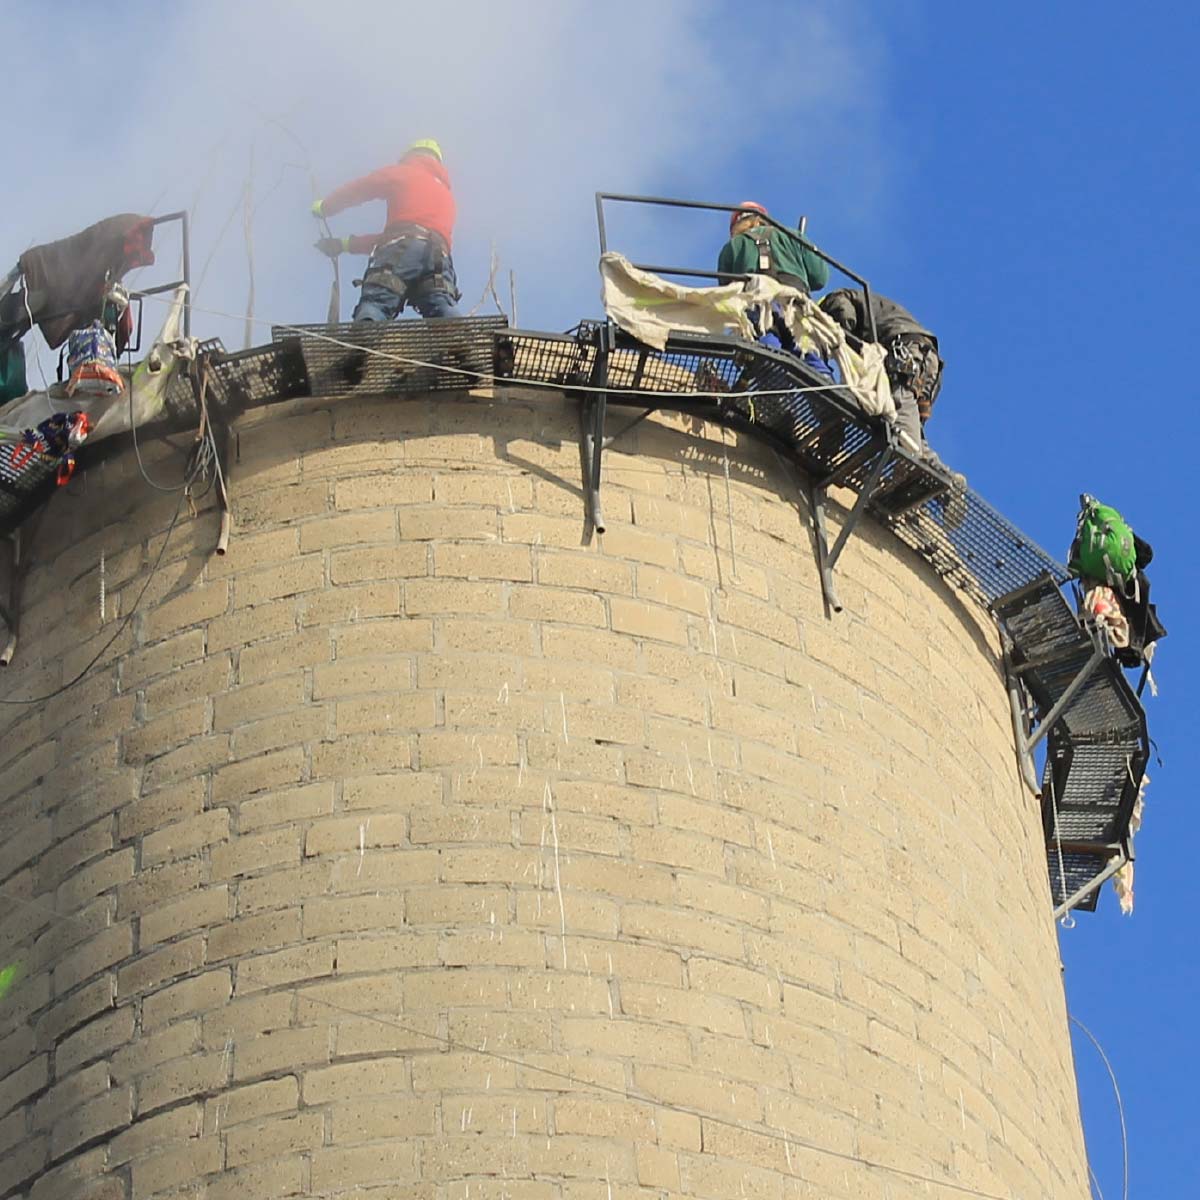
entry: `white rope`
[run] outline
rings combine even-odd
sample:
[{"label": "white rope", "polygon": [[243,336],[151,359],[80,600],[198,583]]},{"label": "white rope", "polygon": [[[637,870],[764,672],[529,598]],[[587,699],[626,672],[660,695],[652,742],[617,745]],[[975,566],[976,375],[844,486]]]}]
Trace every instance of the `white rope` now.
[{"label": "white rope", "polygon": [[[1060,878],[1060,892],[1064,904],[1068,899],[1064,861],[1062,846],[1058,807],[1055,790],[1053,764],[1048,764],[1049,768],[1047,773],[1048,777],[1054,823],[1054,833]],[[1076,923],[1069,910],[1063,914],[1060,923],[1061,927],[1068,930],[1073,929]]]}]

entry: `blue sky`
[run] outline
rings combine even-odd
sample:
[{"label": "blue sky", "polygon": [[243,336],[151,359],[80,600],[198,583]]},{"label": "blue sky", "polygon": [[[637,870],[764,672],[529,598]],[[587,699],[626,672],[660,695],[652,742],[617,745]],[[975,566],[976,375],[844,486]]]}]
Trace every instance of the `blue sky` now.
[{"label": "blue sky", "polygon": [[[1192,785],[1200,766],[1192,722],[1200,651],[1186,605],[1195,537],[1196,386],[1183,353],[1192,340],[1191,287],[1200,271],[1196,9],[1184,3],[978,3],[944,0],[736,5],[684,0],[454,5],[455,17],[384,0],[116,5],[98,27],[90,4],[3,0],[0,25],[11,47],[6,89],[27,115],[6,130],[6,211],[0,257],[80,227],[111,210],[195,207],[195,272],[212,256],[197,305],[240,315],[245,306],[246,270],[239,215],[222,234],[254,159],[258,315],[269,320],[320,320],[326,307],[327,267],[312,249],[310,170],[324,190],[393,158],[411,138],[441,138],[461,203],[455,261],[469,306],[483,289],[490,244],[517,274],[521,325],[559,330],[599,310],[591,194],[598,188],[765,202],[780,216],[808,215],[812,237],[938,331],[949,367],[929,438],[978,489],[1057,556],[1065,555],[1081,490],[1119,507],[1157,550],[1153,589],[1172,636],[1163,644],[1149,720],[1165,766],[1152,765],[1145,826],[1138,842],[1136,915],[1122,919],[1110,894],[1062,940],[1069,1006],[1105,1044],[1125,1095],[1135,1197],[1200,1195],[1194,1092],[1200,974],[1188,915]],[[1074,1038],[1091,1158],[1107,1197],[1120,1196],[1119,1126],[1108,1080],[1091,1046]],[[670,225],[629,220],[613,229],[617,246],[700,264],[717,253],[724,225],[706,218]],[[240,346],[240,321],[197,315],[196,332]],[[374,213],[339,217],[337,232],[369,232]]]}]

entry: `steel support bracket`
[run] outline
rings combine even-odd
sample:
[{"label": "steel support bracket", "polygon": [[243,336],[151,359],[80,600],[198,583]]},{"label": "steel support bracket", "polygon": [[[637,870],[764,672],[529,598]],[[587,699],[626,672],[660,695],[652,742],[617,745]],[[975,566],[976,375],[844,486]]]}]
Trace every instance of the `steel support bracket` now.
[{"label": "steel support bracket", "polygon": [[0,608],[0,621],[6,634],[3,645],[0,649],[0,666],[9,666],[13,658],[17,645],[19,630],[22,592],[28,563],[22,552],[22,532],[19,526],[4,539],[9,543],[9,569],[7,594]]},{"label": "steel support bracket", "polygon": [[1091,880],[1073,893],[1053,910],[1053,919],[1057,921],[1081,903],[1086,900],[1125,865],[1133,860],[1132,849],[1127,847],[1115,855],[1106,865],[1104,869]]},{"label": "steel support bracket", "polygon": [[829,545],[826,508],[827,488],[825,484],[815,485],[809,491],[810,510],[813,518],[817,560],[823,595],[828,613],[839,613],[843,609],[836,592],[833,574],[837,562],[851,535],[869,506],[872,497],[893,452],[890,444],[879,455],[872,467],[832,546]]},{"label": "steel support bracket", "polygon": [[1091,656],[1051,708],[1039,722],[1038,727],[1027,740],[1027,749],[1031,752],[1048,733],[1059,719],[1094,672],[1106,658],[1103,649],[1097,646]]},{"label": "steel support bracket", "polygon": [[600,329],[597,351],[588,386],[595,390],[584,393],[581,403],[581,420],[580,443],[586,516],[595,532],[603,534],[606,529],[600,498],[602,459],[605,440],[609,351],[612,343],[612,329],[609,323]]}]

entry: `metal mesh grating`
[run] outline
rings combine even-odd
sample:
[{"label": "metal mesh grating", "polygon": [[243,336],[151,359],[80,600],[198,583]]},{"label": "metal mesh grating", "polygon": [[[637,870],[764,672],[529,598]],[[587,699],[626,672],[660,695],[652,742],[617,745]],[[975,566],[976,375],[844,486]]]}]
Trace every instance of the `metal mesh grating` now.
[{"label": "metal mesh grating", "polygon": [[[664,352],[654,351],[620,334],[610,355],[608,403],[637,403],[656,408],[683,408],[734,427],[749,430],[786,449],[818,484],[843,484],[859,491],[887,440],[882,423],[863,415],[845,389],[766,396],[695,397],[694,393],[766,391],[827,385],[828,381],[793,356],[731,338],[704,338],[673,334]],[[985,606],[1046,573],[1060,584],[1069,578],[1066,570],[970,489],[951,503],[945,498],[946,478],[903,455],[890,462],[876,492],[873,511],[896,535],[933,565],[940,575]],[[563,386],[590,381],[603,324],[585,321],[565,336],[511,330],[497,341],[495,374]],[[665,397],[638,396],[645,392],[667,392]]]},{"label": "metal mesh grating", "polygon": [[496,335],[508,327],[504,317],[484,317],[374,323],[273,327],[273,341],[278,344],[299,344],[313,396],[335,396],[356,393],[386,394],[460,390],[491,378],[493,367],[493,346]]},{"label": "metal mesh grating", "polygon": [[0,533],[8,533],[25,519],[54,490],[60,457],[36,452],[20,466],[13,466],[14,443],[2,443],[0,447]]},{"label": "metal mesh grating", "polygon": [[[1061,873],[1057,854],[1053,854],[1048,862],[1052,899],[1055,906],[1062,903],[1070,896],[1096,878],[1108,864],[1108,855],[1064,850]],[[1075,906],[1086,911],[1095,911],[1101,889],[1097,889]],[[1065,873],[1065,889],[1061,883]]]},{"label": "metal mesh grating", "polygon": [[1003,517],[977,493],[968,489],[951,503],[943,500],[932,500],[890,522],[893,533],[931,563],[939,574],[986,606],[1043,575],[1049,575],[1058,585],[1070,578],[1066,569]]}]

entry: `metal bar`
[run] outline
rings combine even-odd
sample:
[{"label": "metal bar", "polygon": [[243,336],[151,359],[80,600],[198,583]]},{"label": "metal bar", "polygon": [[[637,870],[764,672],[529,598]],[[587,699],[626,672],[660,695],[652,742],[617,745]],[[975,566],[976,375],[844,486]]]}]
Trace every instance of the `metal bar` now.
[{"label": "metal bar", "polygon": [[136,298],[154,295],[173,291],[185,284],[185,280],[181,279],[169,283],[148,288],[140,288],[135,291],[130,292],[131,298]]},{"label": "metal bar", "polygon": [[647,408],[643,412],[623,426],[616,432],[603,438],[605,447],[610,446],[618,439],[623,436],[636,426],[648,418],[656,410],[653,408]]},{"label": "metal bar", "polygon": [[1110,861],[1102,872],[1086,885],[1079,889],[1060,904],[1053,912],[1053,919],[1058,920],[1078,904],[1085,900],[1121,869],[1130,860],[1122,855]]},{"label": "metal bar", "polygon": [[1144,662],[1142,672],[1136,690],[1136,696],[1140,699],[1149,678],[1151,668],[1149,662]]},{"label": "metal bar", "polygon": [[1121,842],[1106,843],[1060,840],[1056,843],[1066,852],[1099,854],[1103,853],[1112,854],[1125,853],[1125,848]]},{"label": "metal bar", "polygon": [[815,486],[810,489],[810,508],[813,516],[818,567],[824,599],[831,613],[839,613],[843,610],[836,592],[831,566],[829,562],[828,537],[825,510],[826,493],[824,487]]},{"label": "metal bar", "polygon": [[600,249],[601,255],[607,253],[607,243],[606,226],[603,207],[604,193],[596,192],[595,198],[598,226]]},{"label": "metal bar", "polygon": [[692,277],[734,281],[734,280],[747,281],[752,277],[745,273],[731,273],[640,263],[631,263],[634,268],[661,275],[670,274]]},{"label": "metal bar", "polygon": [[3,615],[3,621],[8,633],[4,646],[0,651],[0,666],[9,666],[16,650],[19,627],[19,613],[24,567],[21,556],[21,531],[19,527],[8,538],[11,547],[10,558],[10,573],[8,602]]},{"label": "metal bar", "polygon": [[592,406],[593,426],[591,437],[593,458],[590,473],[591,477],[593,522],[598,533],[606,532],[606,523],[602,512],[600,500],[602,457],[605,439],[604,434],[606,419],[607,396],[603,392],[596,395]]},{"label": "metal bar", "polygon": [[183,281],[188,290],[184,300],[184,337],[191,337],[191,298],[190,275],[190,220],[188,212],[184,211],[179,214],[181,219],[182,255],[182,265]]},{"label": "metal bar", "polygon": [[[740,205],[684,200],[673,198],[599,192],[596,194],[598,209],[602,209],[603,201],[609,200],[617,202],[638,203],[661,206],[734,213],[740,211]],[[765,222],[794,238],[832,267],[866,288],[868,282],[859,275],[809,241],[801,231],[789,227],[767,214],[761,214]]]},{"label": "metal bar", "polygon": [[1026,707],[1020,695],[1021,684],[1013,669],[1008,635],[1002,632],[1002,657],[1010,704],[1010,709],[1018,763],[1022,779],[1034,797],[1040,799],[1041,793],[1028,743],[1028,725],[1026,715]]},{"label": "metal bar", "polygon": [[1051,729],[1105,657],[1102,651],[1096,650],[1092,656],[1075,677],[1049,711],[1041,720],[1038,728],[1029,739],[1029,749],[1032,751]]},{"label": "metal bar", "polygon": [[890,446],[882,451],[870,471],[855,502],[846,519],[833,546],[828,555],[828,566],[832,570],[853,530],[866,507],[883,472],[893,453]]}]

